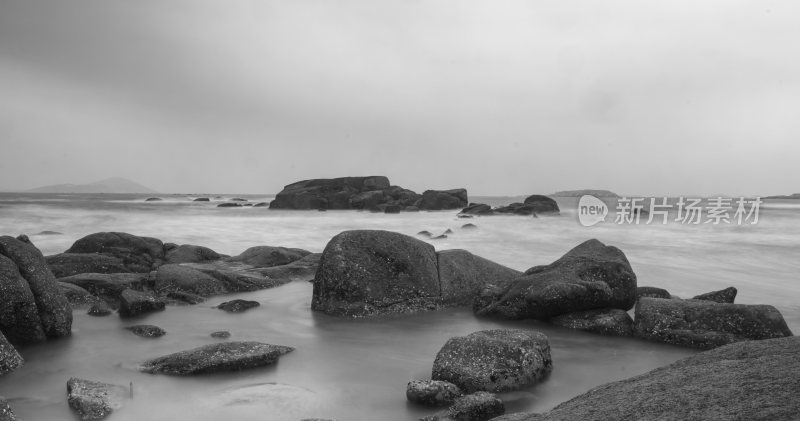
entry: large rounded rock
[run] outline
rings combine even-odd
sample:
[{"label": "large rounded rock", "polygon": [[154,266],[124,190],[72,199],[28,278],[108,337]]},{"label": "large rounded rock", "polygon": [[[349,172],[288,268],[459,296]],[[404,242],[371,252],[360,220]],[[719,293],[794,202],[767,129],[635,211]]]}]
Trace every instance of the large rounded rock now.
[{"label": "large rounded rock", "polygon": [[560,211],[556,201],[548,196],[540,195],[531,195],[526,198],[523,203],[528,206],[531,207],[534,212],[538,214],[559,213]]},{"label": "large rounded rock", "polygon": [[474,308],[476,314],[514,319],[545,319],[559,315],[580,311],[602,308],[616,308],[626,310],[631,309],[636,301],[636,277],[623,252],[615,247],[605,245],[599,241],[592,239],[581,244],[550,265],[534,267],[525,272],[525,276],[509,282],[487,287],[475,301]]},{"label": "large rounded rock", "polygon": [[432,372],[432,379],[448,381],[458,386],[467,394],[478,391],[503,392],[516,390],[533,385],[547,375],[552,370],[552,363],[549,344],[546,336],[540,332],[509,329],[496,329],[476,332],[466,336],[451,338],[438,353],[435,359]]},{"label": "large rounded rock", "polygon": [[507,282],[522,275],[522,273],[471,253],[465,250],[455,249],[438,252],[439,279],[441,286],[441,296],[445,305],[470,305],[478,294],[489,284]]},{"label": "large rounded rock", "polygon": [[285,265],[301,259],[311,253],[306,250],[295,248],[291,248],[267,246],[258,246],[249,248],[239,255],[230,258],[231,261],[240,262],[257,267],[269,267]]},{"label": "large rounded rock", "polygon": [[270,209],[351,209],[351,198],[363,192],[381,190],[391,187],[388,178],[381,176],[370,176],[368,177],[346,177],[330,179],[315,179],[301,181],[285,186],[283,190],[277,194],[274,200],[270,204]]},{"label": "large rounded rock", "polygon": [[187,375],[202,374],[225,371],[234,371],[263,366],[276,363],[280,356],[295,350],[291,347],[255,342],[226,342],[222,343],[212,344],[145,361],[140,368],[142,372],[181,375]]},{"label": "large rounded rock", "polygon": [[314,283],[312,309],[335,315],[360,315],[414,311],[426,308],[437,303],[440,297],[436,254],[433,245],[399,233],[374,230],[357,230],[340,233],[331,239],[323,252]]},{"label": "large rounded rock", "polygon": [[466,189],[460,188],[459,189],[443,190],[428,190],[423,193],[418,205],[416,206],[421,210],[443,210],[464,208],[468,203],[468,197]]},{"label": "large rounded rock", "polygon": [[497,418],[493,421],[536,421],[581,420],[611,421],[624,420],[758,420],[783,421],[796,420],[800,410],[800,379],[797,374],[800,370],[800,337],[791,337],[771,340],[741,342],[706,351],[638,376],[600,386],[559,405],[546,414],[511,414]]},{"label": "large rounded rock", "polygon": [[568,328],[610,335],[617,336],[632,336],[633,332],[633,320],[626,311],[618,309],[600,309],[598,310],[589,310],[557,316],[547,320],[552,324]]},{"label": "large rounded rock", "polygon": [[0,253],[0,332],[4,333],[8,340],[14,343],[32,343],[46,340],[46,336],[42,327],[34,297],[27,283],[20,273],[16,264],[10,259]]},{"label": "large rounded rock", "polygon": [[641,298],[636,305],[635,314],[634,335],[650,340],[703,349],[708,349],[735,342],[793,336],[783,317],[777,309],[769,305],[755,305],[727,304],[696,300],[680,300],[649,298]]},{"label": "large rounded rock", "polygon": [[478,203],[470,203],[467,207],[463,208],[459,213],[465,215],[493,215],[494,213],[490,205]]},{"label": "large rounded rock", "polygon": [[[3,235],[0,239],[0,254],[11,260],[16,266],[19,274],[24,280],[33,296],[42,330],[47,338],[56,338],[70,335],[72,322],[72,309],[67,299],[61,291],[42,254],[25,236],[15,238]],[[21,302],[9,297],[3,299],[9,301],[11,311],[16,312],[18,307],[26,312],[30,311],[31,305],[27,300],[27,294],[23,294]],[[0,285],[8,283],[15,297],[24,287],[19,279],[0,279]],[[33,328],[32,338],[38,336],[38,331],[26,323],[32,321],[27,313],[22,316],[26,328]],[[16,340],[19,329],[13,327],[14,334],[9,336],[9,340]],[[14,271],[9,271],[12,276]],[[8,265],[7,260],[4,266]]]},{"label": "large rounded rock", "polygon": [[93,254],[99,254],[114,257],[121,260],[126,268],[131,272],[148,272],[163,264],[165,257],[164,245],[160,240],[149,237],[143,237],[121,232],[101,232],[91,234],[76,241],[65,253]]},{"label": "large rounded rock", "polygon": [[24,363],[23,359],[13,345],[12,346],[0,331],[0,376],[16,369]]}]

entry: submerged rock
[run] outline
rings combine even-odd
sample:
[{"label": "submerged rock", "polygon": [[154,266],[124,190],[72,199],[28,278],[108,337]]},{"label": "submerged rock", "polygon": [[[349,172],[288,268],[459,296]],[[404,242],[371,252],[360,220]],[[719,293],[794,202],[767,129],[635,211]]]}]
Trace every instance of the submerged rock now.
[{"label": "submerged rock", "polygon": [[508,282],[487,287],[476,300],[473,307],[476,315],[491,316],[513,319],[545,319],[555,316],[579,311],[603,308],[617,308],[625,310],[631,309],[636,301],[636,277],[623,252],[615,247],[605,245],[594,238],[578,245],[552,264],[534,267],[525,272],[524,276]]},{"label": "submerged rock", "polygon": [[120,393],[123,387],[104,383],[77,378],[70,378],[67,383],[68,399],[68,403],[71,408],[76,411],[82,420],[100,420],[109,416],[116,409],[120,409],[121,405]]},{"label": "submerged rock", "polygon": [[496,418],[495,421],[536,421],[581,420],[611,421],[624,420],[796,420],[800,409],[800,383],[797,374],[800,370],[800,337],[785,338],[735,343],[697,354],[638,376],[600,386],[559,405],[546,414],[512,414]]},{"label": "submerged rock", "polygon": [[92,305],[88,310],[87,314],[94,316],[100,317],[105,316],[112,314],[113,310],[107,303],[103,302],[99,302]]},{"label": "submerged rock", "polygon": [[70,335],[72,322],[72,307],[59,287],[42,254],[30,241],[26,235],[15,238],[8,236],[0,236],[0,329],[11,343],[26,343],[37,342],[50,338],[57,338]]},{"label": "submerged rock", "polygon": [[165,309],[165,303],[151,294],[143,292],[126,289],[120,295],[120,302],[119,315],[122,317],[134,317],[152,312],[161,311]]},{"label": "submerged rock", "polygon": [[224,202],[226,203],[221,203],[216,206],[219,207],[224,208],[231,207],[242,207],[242,204],[235,202]]},{"label": "submerged rock", "polygon": [[450,408],[439,414],[422,418],[421,421],[488,421],[505,413],[505,407],[503,402],[496,395],[486,392],[478,392],[458,398]]},{"label": "submerged rock", "polygon": [[735,342],[793,336],[783,317],[777,309],[769,305],[754,305],[728,304],[697,300],[678,300],[651,298],[641,298],[637,303],[635,311],[634,334],[639,337],[650,340],[703,349],[708,349]]},{"label": "submerged rock", "polygon": [[18,421],[18,419],[9,405],[7,401],[4,397],[0,396],[0,421]]},{"label": "submerged rock", "polygon": [[153,325],[134,325],[123,328],[130,331],[136,335],[142,337],[150,338],[154,338],[164,336],[167,332],[161,328],[157,326]]},{"label": "submerged rock", "polygon": [[409,401],[417,404],[431,406],[439,406],[450,405],[459,397],[463,395],[459,387],[447,381],[435,380],[412,380],[407,385],[406,396]]},{"label": "submerged rock", "polygon": [[552,363],[549,344],[546,336],[540,332],[511,329],[496,329],[475,332],[466,336],[451,338],[438,353],[433,364],[432,379],[451,382],[467,393],[479,391],[500,392],[507,392],[530,386],[543,379],[552,370]]},{"label": "submerged rock", "polygon": [[260,306],[260,303],[256,301],[251,301],[245,300],[238,299],[230,301],[223,302],[216,307],[221,310],[225,311],[229,313],[240,313],[248,310],[252,308]]},{"label": "submerged rock", "polygon": [[597,309],[565,314],[554,317],[548,320],[549,323],[564,327],[609,335],[622,336],[633,336],[633,320],[626,311],[618,309]]},{"label": "submerged rock", "polygon": [[279,357],[294,350],[290,347],[254,342],[222,342],[192,349],[149,360],[142,364],[141,371],[154,374],[192,375],[226,371],[235,371],[268,365],[277,362]]},{"label": "submerged rock", "polygon": [[147,202],[159,201],[163,201],[163,199],[158,197],[151,197],[144,200]]},{"label": "submerged rock", "polygon": [[210,198],[206,197],[201,197],[193,199],[193,201],[198,202],[209,202],[210,200]]},{"label": "submerged rock", "polygon": [[226,339],[230,337],[231,335],[229,331],[219,331],[215,332],[211,332],[210,336],[215,338]]},{"label": "submerged rock", "polygon": [[344,231],[331,239],[323,252],[314,283],[312,309],[334,315],[363,315],[415,311],[435,305],[440,295],[436,252],[430,244],[402,234],[387,231],[367,230]]},{"label": "submerged rock", "polygon": [[725,289],[717,291],[714,291],[693,297],[693,299],[698,300],[702,300],[715,302],[720,303],[734,303],[735,298],[737,294],[737,289],[734,287],[730,287]]},{"label": "submerged rock", "polygon": [[0,376],[15,370],[25,362],[14,346],[10,344],[4,335],[0,331]]}]

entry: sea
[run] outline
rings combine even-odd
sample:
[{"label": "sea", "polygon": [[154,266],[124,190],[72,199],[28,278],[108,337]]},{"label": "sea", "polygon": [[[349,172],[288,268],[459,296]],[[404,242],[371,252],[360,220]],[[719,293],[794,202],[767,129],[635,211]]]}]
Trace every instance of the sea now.
[{"label": "sea", "polygon": [[[531,388],[501,395],[508,413],[524,411],[541,412],[600,385],[644,373],[693,354],[695,350],[629,338],[612,337],[555,327],[539,321],[506,321],[475,318],[469,307],[399,316],[352,319],[327,316],[311,310],[312,285],[308,282],[293,282],[274,289],[215,297],[195,306],[170,306],[164,311],[133,320],[88,316],[85,309],[75,309],[72,337],[20,348],[26,365],[0,378],[0,395],[5,396],[20,419],[41,421],[78,419],[67,406],[66,383],[71,376],[120,385],[118,405],[110,420],[299,420],[307,418],[346,420],[414,420],[438,411],[408,403],[405,396],[406,384],[412,379],[429,379],[435,354],[449,338],[485,329],[512,328],[541,331],[549,337],[554,369],[548,378]],[[669,214],[666,223],[625,223],[615,220],[614,199],[603,199],[612,210],[607,220],[590,227],[579,223],[578,198],[557,198],[562,214],[550,217],[502,215],[461,219],[455,211],[414,212],[387,214],[353,211],[305,211],[271,210],[265,207],[220,208],[216,205],[238,196],[252,203],[271,201],[272,195],[205,195],[211,202],[193,202],[198,195],[161,195],[162,201],[145,201],[146,195],[0,193],[0,235],[27,235],[45,255],[61,253],[82,236],[97,232],[114,231],[158,238],[165,242],[201,245],[232,256],[257,245],[297,247],[320,253],[332,236],[350,229],[383,229],[415,236],[424,229],[436,235],[452,230],[444,239],[421,238],[439,250],[463,249],[518,270],[552,262],[583,241],[594,238],[623,250],[637,275],[639,286],[657,286],[685,298],[731,286],[738,288],[737,303],[775,305],[793,331],[800,332],[800,200],[763,200],[757,222],[688,224],[675,221],[676,212]],[[219,341],[208,334],[222,330],[231,331],[231,340],[252,340],[295,347],[274,366],[238,372],[187,377],[143,374],[136,367],[147,359]],[[241,314],[227,314],[213,307],[232,298],[257,300],[262,306]],[[141,323],[158,325],[168,333],[157,339],[139,338],[122,327]],[[470,197],[471,201],[499,205],[519,201],[525,197]],[[470,222],[476,229],[461,228]]]}]

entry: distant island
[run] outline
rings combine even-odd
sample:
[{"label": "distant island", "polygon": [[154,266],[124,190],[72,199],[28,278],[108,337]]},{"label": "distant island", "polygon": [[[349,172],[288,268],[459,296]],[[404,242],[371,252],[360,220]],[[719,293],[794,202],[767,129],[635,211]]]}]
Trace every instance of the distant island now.
[{"label": "distant island", "polygon": [[127,179],[118,177],[110,178],[87,184],[63,184],[49,185],[28,190],[25,192],[38,193],[112,193],[135,194],[150,194],[159,192]]},{"label": "distant island", "polygon": [[783,195],[769,196],[763,198],[767,199],[800,199],[800,193],[793,193],[795,194],[787,195]]},{"label": "distant island", "polygon": [[558,197],[580,197],[584,195],[591,195],[597,197],[612,197],[616,198],[620,196],[613,192],[606,190],[582,189],[584,190],[574,190],[560,191],[552,194],[549,196]]}]

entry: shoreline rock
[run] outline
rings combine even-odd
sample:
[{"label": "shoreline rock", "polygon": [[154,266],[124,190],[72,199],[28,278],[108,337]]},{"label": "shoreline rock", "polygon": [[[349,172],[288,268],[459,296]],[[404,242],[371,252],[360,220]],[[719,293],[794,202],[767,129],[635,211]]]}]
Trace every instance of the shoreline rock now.
[{"label": "shoreline rock", "polygon": [[69,406],[79,415],[82,420],[100,420],[109,416],[116,409],[122,408],[121,401],[119,397],[122,387],[105,383],[87,380],[73,377],[69,379],[67,383],[68,401]]},{"label": "shoreline rock", "polygon": [[294,350],[294,348],[257,342],[222,342],[175,353],[145,361],[140,367],[140,371],[153,374],[190,375],[211,373],[225,371],[236,371],[273,364],[282,356]]}]

